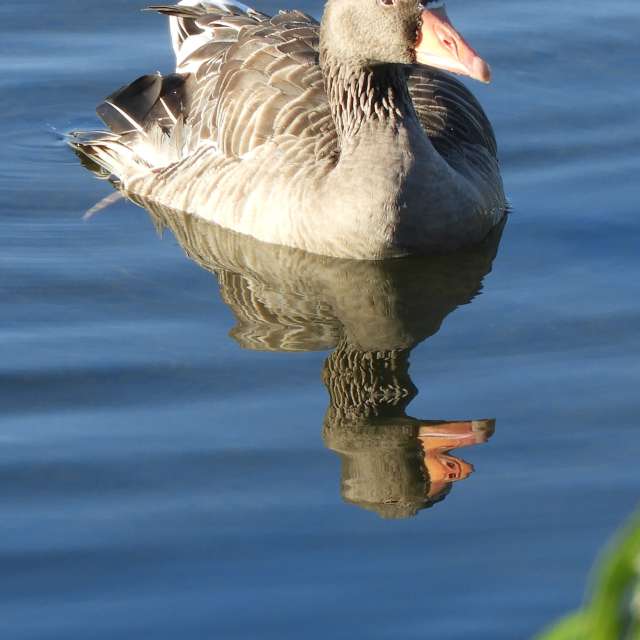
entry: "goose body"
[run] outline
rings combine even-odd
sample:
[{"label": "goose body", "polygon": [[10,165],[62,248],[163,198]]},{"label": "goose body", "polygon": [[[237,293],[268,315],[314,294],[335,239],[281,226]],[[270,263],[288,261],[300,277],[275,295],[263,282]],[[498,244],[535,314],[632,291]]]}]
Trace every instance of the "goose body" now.
[{"label": "goose body", "polygon": [[177,59],[175,74],[144,76],[110,96],[97,110],[111,131],[76,135],[71,144],[116,179],[122,191],[192,214],[257,239],[328,256],[371,259],[454,249],[481,241],[504,215],[505,203],[494,134],[485,113],[468,89],[446,72],[411,62],[402,50],[360,55],[358,45],[365,37],[342,32],[359,22],[340,13],[351,0],[329,0],[322,23],[296,10],[271,17],[246,7],[188,0],[176,6],[151,7],[170,17],[172,40]]}]

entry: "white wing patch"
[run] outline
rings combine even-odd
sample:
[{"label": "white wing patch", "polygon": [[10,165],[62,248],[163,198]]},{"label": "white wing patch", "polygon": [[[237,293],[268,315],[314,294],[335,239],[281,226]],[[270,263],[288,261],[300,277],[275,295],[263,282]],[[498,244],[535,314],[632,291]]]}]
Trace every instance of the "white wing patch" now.
[{"label": "white wing patch", "polygon": [[[200,29],[199,33],[190,33],[185,19],[179,16],[170,16],[169,22],[172,44],[176,57],[176,73],[195,73],[201,65],[201,60],[187,60],[193,53],[214,39],[214,29],[206,24],[199,25]],[[234,9],[246,13],[252,11],[248,6],[234,0],[220,1],[209,0],[205,1],[197,0],[181,0],[176,6],[214,8],[229,14]]]}]

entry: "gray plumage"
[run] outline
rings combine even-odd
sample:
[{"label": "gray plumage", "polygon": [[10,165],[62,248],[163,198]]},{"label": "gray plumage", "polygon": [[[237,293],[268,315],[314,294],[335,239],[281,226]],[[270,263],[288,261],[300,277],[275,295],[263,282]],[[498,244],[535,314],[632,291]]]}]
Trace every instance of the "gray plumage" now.
[{"label": "gray plumage", "polygon": [[[72,145],[117,178],[123,190],[269,242],[336,257],[381,258],[427,251],[451,250],[481,240],[503,216],[505,204],[493,130],[481,107],[465,86],[446,73],[413,64],[373,63],[352,60],[358,41],[336,43],[341,34],[332,27],[330,0],[321,27],[313,18],[294,10],[271,17],[248,8],[200,2],[151,8],[170,17],[173,43],[178,62],[175,75],[143,77],[109,97],[97,110],[112,132],[74,138]],[[388,38],[386,57],[396,55]],[[349,26],[341,16],[340,30]]]}]

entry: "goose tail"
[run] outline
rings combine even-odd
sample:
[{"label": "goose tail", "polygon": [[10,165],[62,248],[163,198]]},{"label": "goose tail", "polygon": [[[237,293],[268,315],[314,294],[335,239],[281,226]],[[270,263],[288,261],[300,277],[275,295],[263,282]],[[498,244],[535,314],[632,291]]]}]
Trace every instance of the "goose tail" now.
[{"label": "goose tail", "polygon": [[143,170],[149,170],[150,166],[142,158],[137,155],[133,149],[122,141],[119,135],[104,131],[73,131],[68,136],[68,144],[77,154],[85,166],[89,169],[99,178],[120,182],[124,182],[129,176],[136,174]]},{"label": "goose tail", "polygon": [[189,128],[185,124],[187,93],[186,88],[188,77],[180,74],[161,75],[157,74],[143,76],[109,96],[97,108],[97,114],[109,129],[102,131],[82,131],[70,133],[68,143],[79,155],[95,165],[94,172],[102,177],[114,176],[124,182],[131,176],[157,168],[166,166],[183,158],[189,143]]}]

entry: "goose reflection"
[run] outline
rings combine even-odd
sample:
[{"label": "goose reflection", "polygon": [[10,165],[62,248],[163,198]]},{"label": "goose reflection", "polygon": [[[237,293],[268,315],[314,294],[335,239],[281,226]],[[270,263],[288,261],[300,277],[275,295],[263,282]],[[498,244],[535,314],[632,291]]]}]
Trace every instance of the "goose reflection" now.
[{"label": "goose reflection", "polygon": [[341,492],[344,499],[387,518],[407,518],[445,498],[454,482],[466,479],[474,469],[451,451],[486,442],[494,432],[494,420],[467,420],[463,421],[421,420],[406,415],[406,408],[418,392],[409,375],[409,358],[412,348],[438,331],[445,317],[459,306],[470,302],[478,292],[496,254],[502,229],[498,229],[479,247],[456,255],[371,262],[332,259],[259,242],[153,203],[136,200],[149,212],[159,231],[169,227],[190,258],[217,276],[223,299],[232,310],[237,322],[230,335],[244,348],[267,351],[332,351],[324,363],[322,377],[330,398],[323,426],[324,444],[342,458]]},{"label": "goose reflection", "polygon": [[323,438],[327,446],[340,455],[342,462],[341,492],[346,501],[376,512],[384,518],[406,518],[444,499],[448,495],[453,482],[466,479],[473,471],[472,465],[451,454],[452,450],[484,443],[493,435],[495,422],[491,420],[475,420],[455,422],[416,419],[406,415],[405,408],[417,393],[408,373],[409,350],[388,351],[371,353],[355,350],[343,341],[327,360],[322,375],[330,395],[330,405],[324,421]]}]

